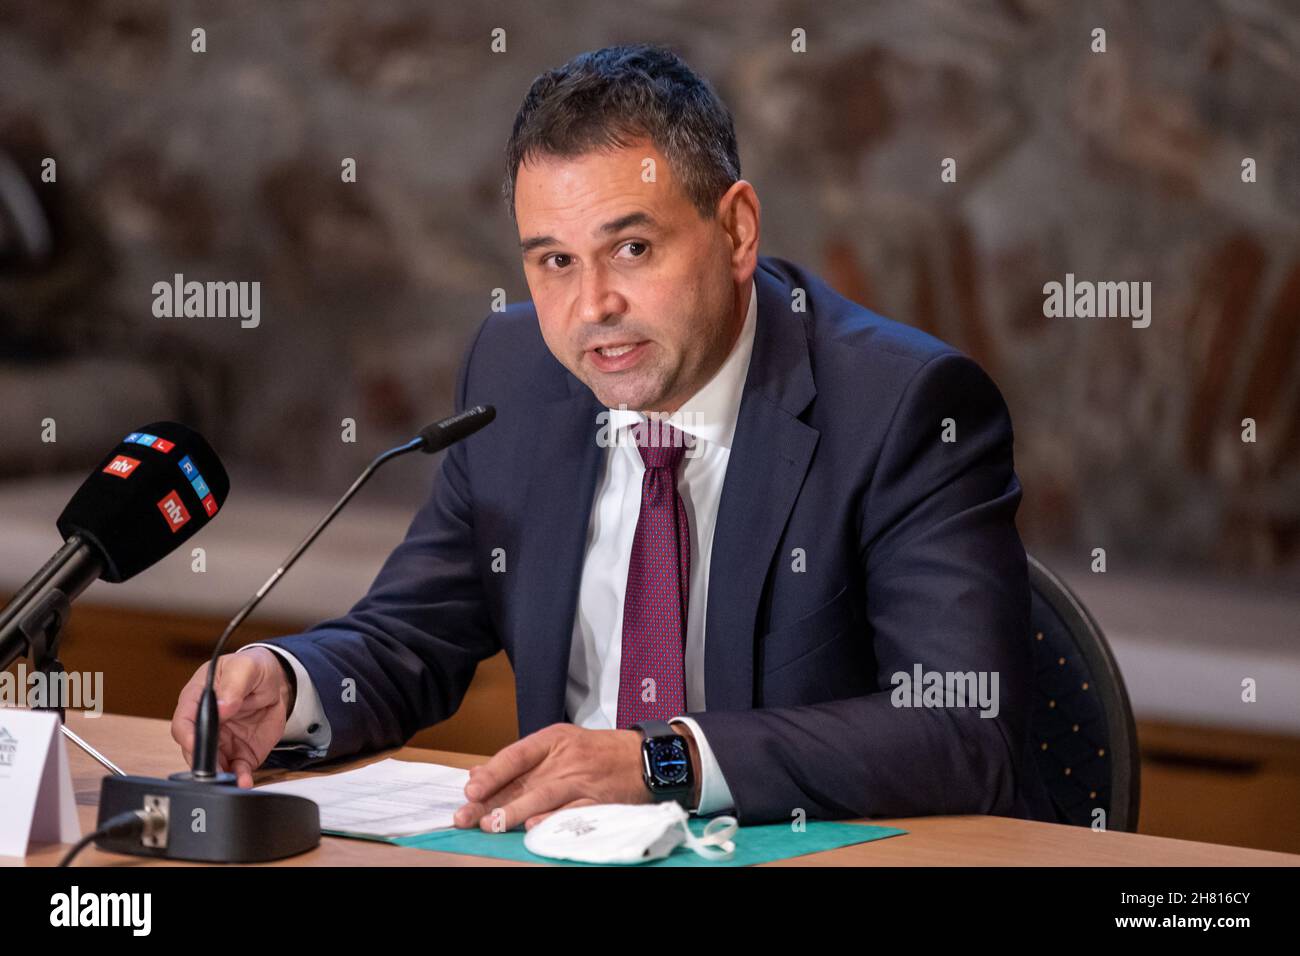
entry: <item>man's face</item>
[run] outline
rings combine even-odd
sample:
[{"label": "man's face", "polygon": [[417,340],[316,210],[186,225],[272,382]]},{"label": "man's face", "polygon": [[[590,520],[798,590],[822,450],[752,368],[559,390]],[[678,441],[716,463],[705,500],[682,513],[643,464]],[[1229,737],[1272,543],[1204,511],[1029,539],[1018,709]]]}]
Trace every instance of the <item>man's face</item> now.
[{"label": "man's face", "polygon": [[[672,412],[707,382],[728,354],[740,329],[735,292],[738,279],[732,244],[719,219],[705,221],[686,197],[665,158],[648,142],[620,149],[593,152],[571,159],[543,157],[520,167],[516,178],[515,205],[525,272],[545,342],[555,356],[607,406],[625,405],[632,410]],[[653,181],[646,181],[646,159],[653,160]]]}]

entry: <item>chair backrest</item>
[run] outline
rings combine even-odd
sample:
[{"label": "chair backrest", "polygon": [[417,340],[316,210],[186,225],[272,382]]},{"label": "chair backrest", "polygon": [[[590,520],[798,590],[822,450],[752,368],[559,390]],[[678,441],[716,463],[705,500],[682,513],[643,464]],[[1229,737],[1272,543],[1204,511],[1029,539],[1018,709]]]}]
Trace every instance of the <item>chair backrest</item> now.
[{"label": "chair backrest", "polygon": [[1099,627],[1073,592],[1038,560],[1029,555],[1031,594],[1031,623],[1035,669],[1035,692],[1029,732],[1039,772],[1062,823],[1092,827],[1096,808],[1105,810],[1105,829],[1136,832],[1139,805],[1140,769],[1136,729],[1128,696],[1118,665]]}]

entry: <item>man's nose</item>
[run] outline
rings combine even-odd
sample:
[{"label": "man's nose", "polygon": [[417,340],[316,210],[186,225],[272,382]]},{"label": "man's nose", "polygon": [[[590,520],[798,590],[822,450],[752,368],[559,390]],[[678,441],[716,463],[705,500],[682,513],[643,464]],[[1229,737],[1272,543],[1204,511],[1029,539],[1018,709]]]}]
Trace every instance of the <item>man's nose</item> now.
[{"label": "man's nose", "polygon": [[607,267],[600,263],[584,268],[580,278],[578,309],[578,316],[583,323],[598,324],[605,322],[609,317],[621,315],[626,309],[627,305],[624,298],[614,285],[612,277]]}]

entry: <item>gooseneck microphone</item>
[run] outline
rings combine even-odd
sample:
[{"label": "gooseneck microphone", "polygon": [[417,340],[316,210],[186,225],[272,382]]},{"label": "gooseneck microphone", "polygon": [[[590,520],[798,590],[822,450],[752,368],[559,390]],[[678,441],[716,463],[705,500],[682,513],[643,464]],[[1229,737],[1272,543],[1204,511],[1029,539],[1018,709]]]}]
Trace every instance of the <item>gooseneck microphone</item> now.
[{"label": "gooseneck microphone", "polygon": [[216,664],[230,636],[242,623],[380,466],[395,458],[414,451],[433,454],[467,437],[493,421],[496,410],[491,406],[479,405],[460,413],[427,426],[411,441],[383,452],[373,460],[342,496],[231,620],[215,645],[209,664],[207,679],[198,707],[192,769],[189,774],[175,777],[211,782],[225,782],[224,777],[234,778],[232,774],[219,774],[217,761],[218,739],[218,706],[214,686]]},{"label": "gooseneck microphone", "polygon": [[[480,405],[423,428],[413,440],[379,454],[333,506],[232,619],[216,642],[197,710],[192,768],[163,780],[129,776],[106,777],[102,782],[98,818],[100,827],[119,817],[149,810],[156,820],[148,839],[142,841],[138,830],[96,838],[96,844],[102,849],[134,855],[215,862],[258,862],[296,855],[316,847],[320,837],[319,807],[312,801],[299,796],[238,789],[235,774],[218,769],[219,715],[214,683],[217,661],[229,638],[379,467],[392,459],[414,451],[433,454],[477,432],[496,418],[491,405]],[[188,823],[200,811],[207,824],[202,832],[195,832]]]},{"label": "gooseneck microphone", "polygon": [[433,454],[473,434],[493,421],[495,417],[495,408],[489,405],[478,405],[450,417],[426,426],[410,443],[385,454],[401,454],[411,450],[418,450],[427,454]]},{"label": "gooseneck microphone", "polygon": [[174,422],[155,422],[129,434],[103,458],[71,498],[56,523],[65,543],[19,591],[0,613],[0,670],[23,656],[32,656],[39,667],[43,658],[53,658],[59,632],[70,614],[70,603],[97,579],[119,584],[146,569],[182,545],[215,517],[229,494],[229,479],[218,457],[201,435],[185,426]]}]

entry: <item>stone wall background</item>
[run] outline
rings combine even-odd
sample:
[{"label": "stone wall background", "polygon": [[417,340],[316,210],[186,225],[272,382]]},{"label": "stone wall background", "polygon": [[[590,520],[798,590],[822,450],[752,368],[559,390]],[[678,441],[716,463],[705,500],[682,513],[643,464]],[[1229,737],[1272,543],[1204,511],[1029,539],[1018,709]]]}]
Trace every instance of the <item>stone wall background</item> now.
[{"label": "stone wall background", "polygon": [[[806,263],[845,295],[948,340],[980,361],[1004,390],[1016,424],[1018,469],[1027,491],[1020,521],[1027,545],[1081,555],[1099,545],[1131,564],[1300,576],[1300,5],[1286,0],[1091,2],[795,2],[303,3],[27,0],[0,4],[0,143],[55,218],[55,256],[39,268],[0,259],[0,474],[82,470],[125,425],[176,415],[204,431],[243,481],[302,494],[335,496],[374,453],[449,409],[457,360],[498,286],[526,298],[513,227],[499,199],[503,149],[515,111],[533,76],[584,49],[641,39],[669,43],[713,83],[735,115],[744,172],[763,201],[764,252]],[[262,326],[243,331],[236,320],[155,319],[150,287],[178,272],[188,278],[262,282]],[[1153,322],[1043,318],[1041,286],[1070,272],[1080,279],[1153,282]],[[416,505],[428,486],[392,469],[368,493]],[[39,420],[52,413],[60,425],[58,445],[40,443]],[[36,183],[42,157],[58,159],[57,184]],[[355,416],[360,441],[341,446],[338,422]],[[940,159],[958,158],[958,183],[940,182]],[[341,158],[357,158],[358,183],[340,183]],[[792,28],[807,30],[808,53],[790,52]],[[1258,442],[1242,443],[1240,420],[1257,419]],[[207,53],[190,52],[190,30],[206,29]],[[492,28],[507,30],[507,53],[490,52]],[[1242,157],[1257,160],[1258,182],[1241,182]],[[1093,28],[1107,29],[1107,53],[1090,52]]]}]

